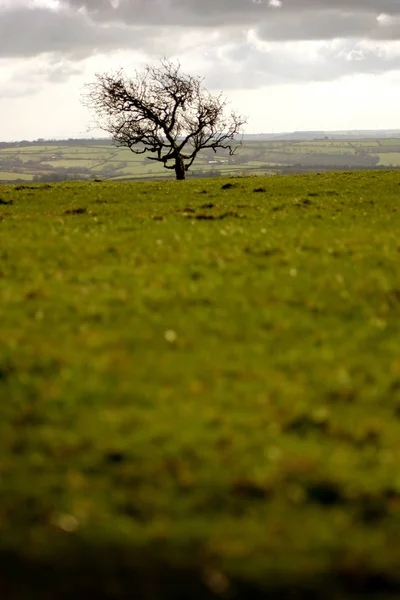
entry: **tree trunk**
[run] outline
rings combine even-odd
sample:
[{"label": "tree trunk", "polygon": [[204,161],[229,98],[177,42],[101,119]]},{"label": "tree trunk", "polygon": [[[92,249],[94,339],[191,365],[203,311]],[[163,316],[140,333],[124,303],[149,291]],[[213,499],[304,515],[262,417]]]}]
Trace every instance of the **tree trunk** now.
[{"label": "tree trunk", "polygon": [[175,160],[175,165],[176,179],[179,180],[185,180],[186,174],[184,163],[184,162],[181,156],[177,156]]}]

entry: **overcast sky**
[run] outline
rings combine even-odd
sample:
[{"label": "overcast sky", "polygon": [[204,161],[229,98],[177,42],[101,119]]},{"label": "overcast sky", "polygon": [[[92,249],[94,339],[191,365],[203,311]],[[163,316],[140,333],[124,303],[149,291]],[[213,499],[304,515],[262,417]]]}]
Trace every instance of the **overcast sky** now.
[{"label": "overcast sky", "polygon": [[400,0],[0,0],[0,140],[9,140],[100,135],[99,131],[88,132],[90,114],[81,105],[80,98],[85,82],[93,82],[95,73],[116,70],[121,67],[128,73],[165,57],[179,59],[184,71],[204,76],[206,87],[215,92],[223,91],[238,111],[248,115],[247,133],[300,130],[371,129],[400,128]]}]

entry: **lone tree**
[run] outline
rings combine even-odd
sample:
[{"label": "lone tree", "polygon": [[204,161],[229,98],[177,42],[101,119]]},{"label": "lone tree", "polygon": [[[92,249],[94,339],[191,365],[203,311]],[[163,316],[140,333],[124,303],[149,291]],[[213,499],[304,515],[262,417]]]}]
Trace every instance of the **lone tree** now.
[{"label": "lone tree", "polygon": [[227,113],[227,100],[221,95],[213,96],[203,88],[201,78],[181,73],[180,64],[164,59],[159,67],[147,66],[142,74],[137,72],[133,78],[127,78],[122,70],[114,74],[97,74],[95,83],[86,84],[87,92],[83,97],[83,103],[96,113],[96,126],[109,133],[117,146],[127,147],[135,154],[153,154],[147,158],[163,163],[165,168],[175,170],[176,179],[183,180],[200,150],[211,147],[216,153],[218,148],[227,149],[232,156],[241,142],[241,129],[247,120],[233,112]]}]

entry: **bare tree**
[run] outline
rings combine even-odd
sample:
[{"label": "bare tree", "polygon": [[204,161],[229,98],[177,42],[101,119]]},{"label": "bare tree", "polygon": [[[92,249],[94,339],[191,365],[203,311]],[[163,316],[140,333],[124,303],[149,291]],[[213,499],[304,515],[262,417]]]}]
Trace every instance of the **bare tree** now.
[{"label": "bare tree", "polygon": [[87,92],[83,97],[83,103],[96,113],[96,126],[110,134],[116,146],[127,147],[135,154],[153,154],[147,158],[163,163],[165,168],[174,170],[178,180],[183,180],[200,150],[210,148],[217,152],[218,148],[227,149],[232,156],[241,142],[241,129],[247,120],[233,112],[227,113],[227,101],[222,94],[213,96],[203,88],[201,78],[181,73],[180,64],[164,59],[159,67],[147,66],[142,74],[137,72],[133,78],[126,77],[123,71],[112,74],[97,74],[95,83],[86,84]]}]

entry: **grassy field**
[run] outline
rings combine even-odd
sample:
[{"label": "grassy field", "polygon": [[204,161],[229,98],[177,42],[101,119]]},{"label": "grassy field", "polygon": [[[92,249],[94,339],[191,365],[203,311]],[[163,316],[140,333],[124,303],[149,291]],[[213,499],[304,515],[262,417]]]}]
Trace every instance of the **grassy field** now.
[{"label": "grassy field", "polygon": [[8,600],[127,600],[204,600],[218,597],[243,600],[335,598],[399,597],[400,475],[400,278],[400,172],[356,173],[138,183],[78,183],[1,186],[0,201],[0,596]]},{"label": "grassy field", "polygon": [[381,165],[385,165],[389,164],[392,166],[396,166],[396,167],[400,166],[400,153],[381,153],[380,156],[380,163]]},{"label": "grassy field", "polygon": [[[399,166],[400,140],[395,139],[340,141],[322,139],[309,141],[245,141],[234,158],[226,154],[214,154],[213,150],[201,152],[189,173],[190,178],[195,178],[214,175],[247,175],[256,172],[262,175],[283,172],[282,169],[303,167],[312,171],[331,169],[352,169]],[[57,176],[62,180],[91,180],[98,178],[109,181],[123,179],[173,179],[174,173],[165,169],[162,164],[149,160],[146,156],[133,154],[129,149],[114,147],[110,142],[102,140],[83,140],[72,143],[60,142],[54,145],[36,144],[0,148],[0,182],[28,179],[39,177],[43,181],[55,181]]]},{"label": "grassy field", "polygon": [[4,172],[0,171],[0,183],[2,179],[3,180],[12,181],[14,180],[21,179],[25,181],[32,181],[32,175],[24,174],[9,172]]}]

